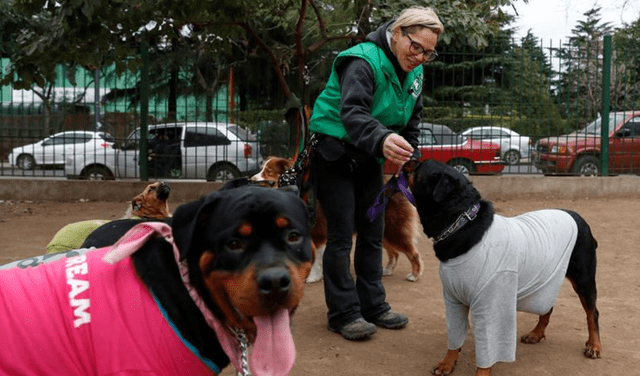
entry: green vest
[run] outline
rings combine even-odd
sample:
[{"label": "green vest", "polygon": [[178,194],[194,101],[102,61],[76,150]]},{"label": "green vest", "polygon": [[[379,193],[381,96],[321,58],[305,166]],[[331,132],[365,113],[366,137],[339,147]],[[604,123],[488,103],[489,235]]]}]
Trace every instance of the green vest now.
[{"label": "green vest", "polygon": [[352,143],[340,118],[340,104],[341,95],[338,76],[335,67],[347,57],[358,57],[366,60],[373,69],[375,88],[371,109],[373,117],[386,127],[397,133],[405,127],[412,115],[416,102],[420,98],[423,80],[423,66],[419,66],[407,74],[404,85],[399,82],[392,63],[381,48],[372,42],[363,42],[340,53],[334,61],[331,74],[325,88],[315,102],[312,116],[310,122],[310,132],[325,134]]}]

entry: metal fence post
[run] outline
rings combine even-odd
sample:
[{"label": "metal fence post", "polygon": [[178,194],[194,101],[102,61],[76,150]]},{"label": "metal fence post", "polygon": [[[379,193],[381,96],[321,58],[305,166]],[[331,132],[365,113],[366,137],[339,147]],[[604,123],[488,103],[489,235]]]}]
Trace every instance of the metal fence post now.
[{"label": "metal fence post", "polygon": [[602,176],[608,176],[609,148],[609,122],[610,100],[610,77],[611,67],[612,39],[611,35],[604,36],[603,61],[602,105],[601,150],[601,166]]},{"label": "metal fence post", "polygon": [[141,70],[140,95],[140,132],[139,155],[138,159],[140,170],[140,181],[148,181],[148,139],[148,122],[150,81],[149,83],[149,57],[148,44],[143,40],[140,45],[141,52],[141,56],[143,63]]}]

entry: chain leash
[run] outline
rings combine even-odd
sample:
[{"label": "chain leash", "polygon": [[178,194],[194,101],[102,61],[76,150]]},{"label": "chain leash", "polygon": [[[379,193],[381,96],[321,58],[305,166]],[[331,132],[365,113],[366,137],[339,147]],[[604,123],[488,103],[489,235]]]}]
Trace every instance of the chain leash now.
[{"label": "chain leash", "polygon": [[248,352],[249,342],[246,335],[242,329],[236,329],[229,327],[234,334],[240,345],[241,355],[241,370],[238,370],[238,376],[251,376],[248,360]]},{"label": "chain leash", "polygon": [[297,179],[301,174],[304,168],[308,165],[310,156],[312,151],[315,147],[318,142],[318,139],[315,133],[310,136],[309,141],[306,146],[298,156],[295,163],[281,175],[278,181],[278,186],[282,187],[292,185],[297,185]]}]

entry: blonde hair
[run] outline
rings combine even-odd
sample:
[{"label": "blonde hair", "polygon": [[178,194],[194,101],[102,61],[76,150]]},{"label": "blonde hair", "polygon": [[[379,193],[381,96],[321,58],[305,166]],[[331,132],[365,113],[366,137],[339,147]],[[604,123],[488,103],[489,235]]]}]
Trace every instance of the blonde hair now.
[{"label": "blonde hair", "polygon": [[410,33],[414,32],[416,28],[420,29],[423,28],[427,28],[439,35],[444,31],[444,27],[442,23],[439,19],[433,8],[418,6],[413,6],[402,11],[397,18],[395,22],[391,25],[389,29],[391,32],[395,32],[399,28]]}]

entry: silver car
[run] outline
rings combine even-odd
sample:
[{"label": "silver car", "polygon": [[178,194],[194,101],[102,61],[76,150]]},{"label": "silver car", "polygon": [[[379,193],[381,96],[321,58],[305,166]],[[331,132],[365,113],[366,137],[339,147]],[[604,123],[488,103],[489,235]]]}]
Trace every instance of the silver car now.
[{"label": "silver car", "polygon": [[63,165],[68,157],[72,157],[79,153],[90,153],[99,154],[104,152],[112,147],[115,141],[113,137],[107,133],[103,132],[85,131],[64,131],[45,138],[35,143],[15,148],[11,152],[8,157],[9,163],[25,170],[31,170],[38,166],[46,166]]},{"label": "silver car", "polygon": [[[240,126],[233,124],[206,122],[181,122],[148,126],[148,153],[147,158],[149,178],[205,179],[212,181],[226,181],[244,175],[252,174],[260,169],[262,161],[256,136]],[[66,178],[77,178],[95,180],[102,180],[120,178],[140,178],[140,128],[130,134],[122,145],[116,145],[110,153],[77,155],[72,158],[68,158],[65,164]]]},{"label": "silver car", "polygon": [[527,136],[523,136],[507,128],[501,127],[483,126],[485,127],[476,127],[465,130],[462,135],[472,139],[490,142],[500,145],[501,149],[501,157],[508,165],[516,165],[520,163],[522,159],[526,159],[530,158],[532,149],[529,143],[531,139]]}]

